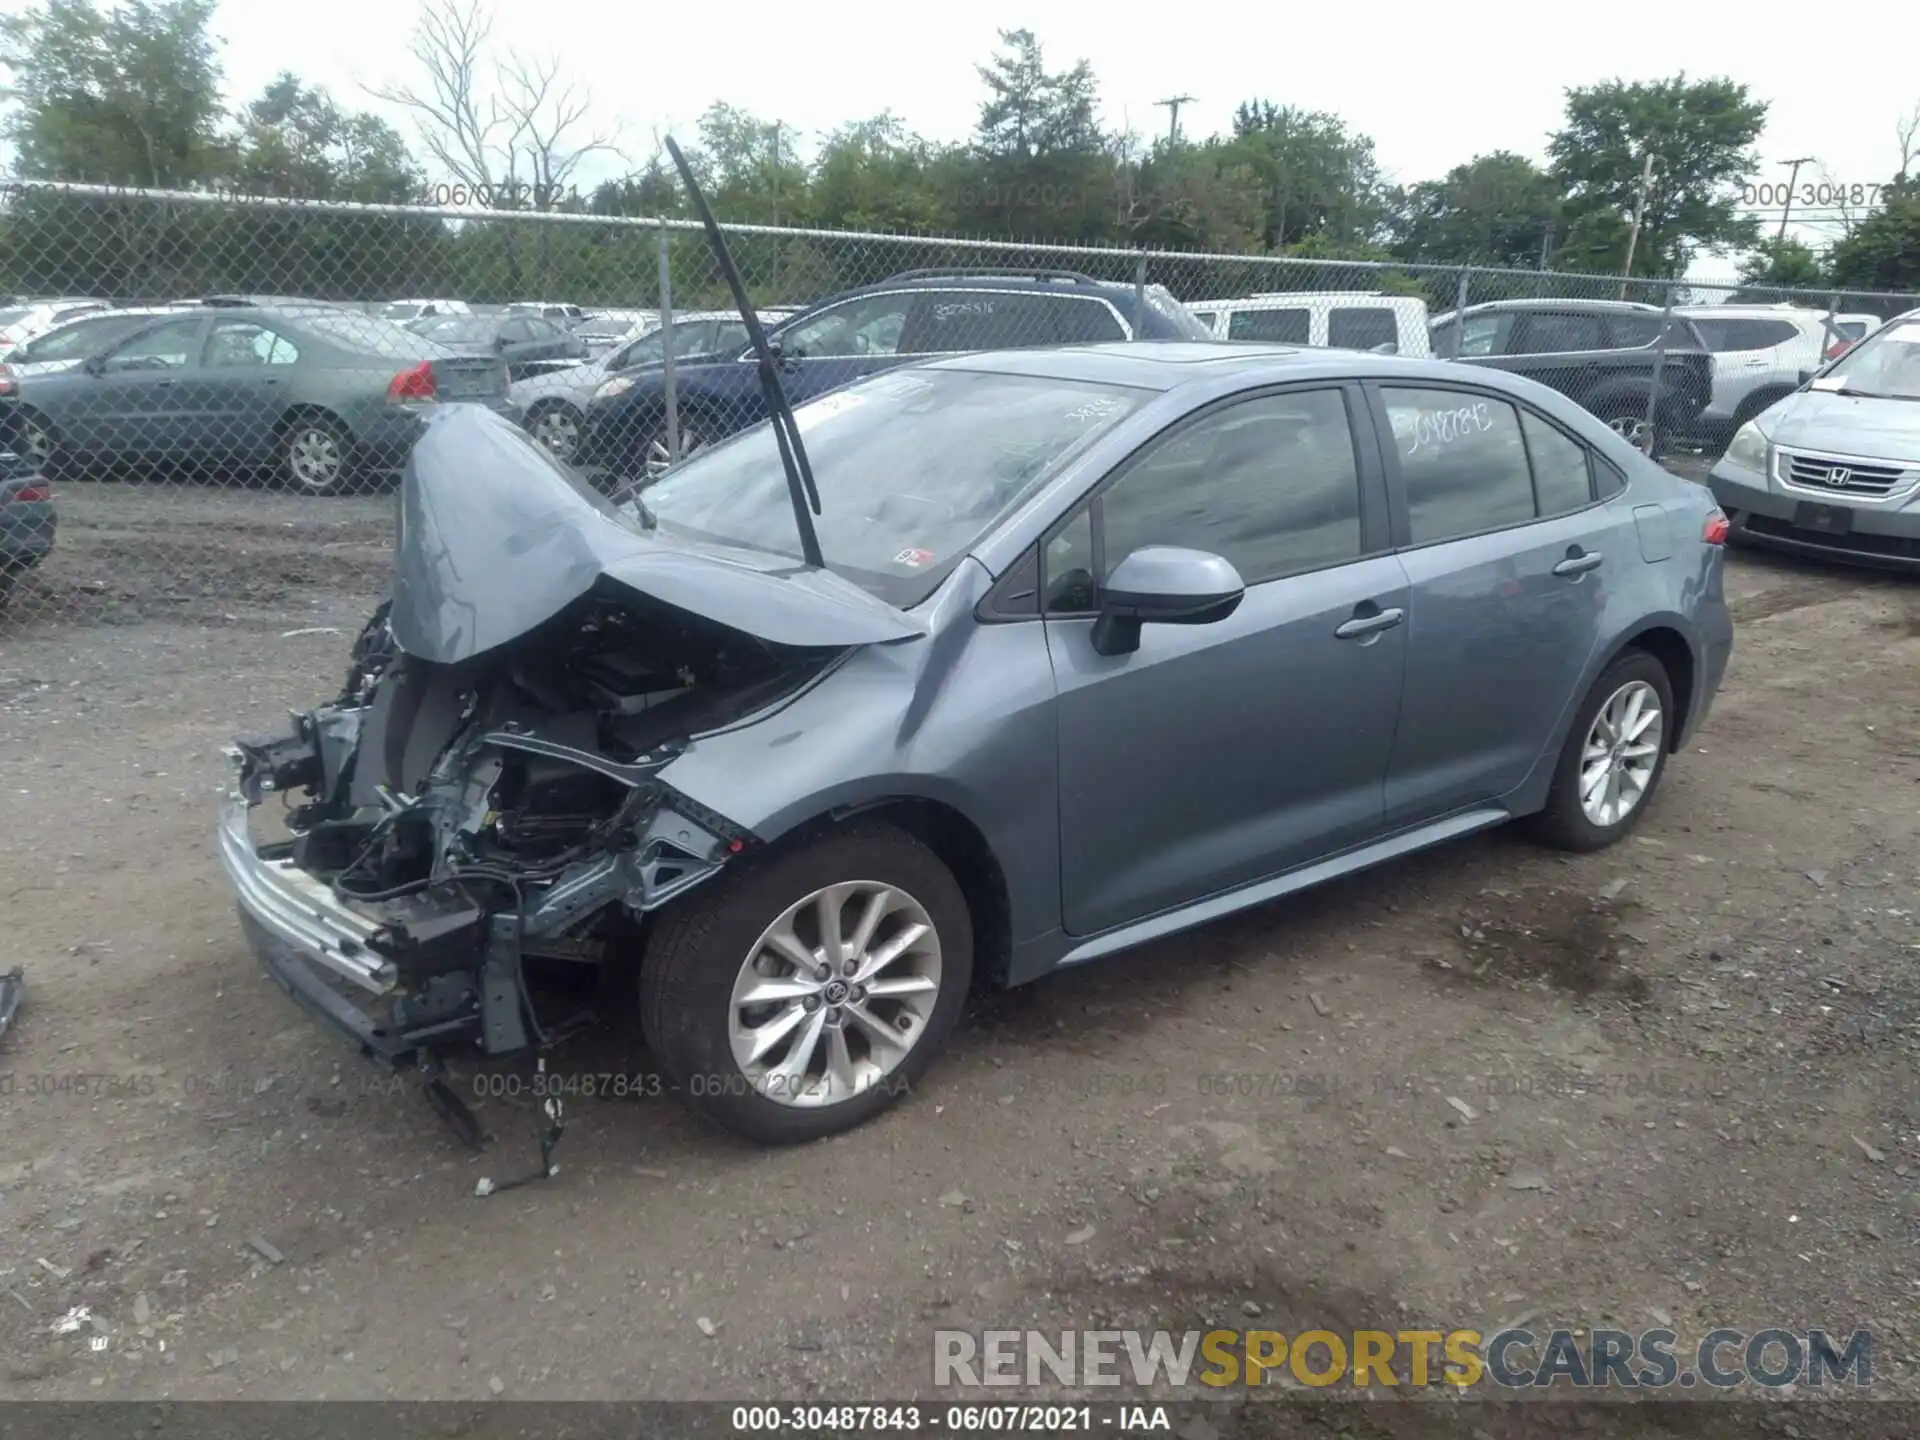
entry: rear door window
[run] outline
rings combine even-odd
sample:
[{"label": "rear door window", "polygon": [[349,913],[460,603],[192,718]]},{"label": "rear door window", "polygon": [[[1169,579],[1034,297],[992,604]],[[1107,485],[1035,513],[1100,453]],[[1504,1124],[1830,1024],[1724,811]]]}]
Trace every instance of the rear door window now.
[{"label": "rear door window", "polygon": [[1305,308],[1264,308],[1233,311],[1229,316],[1228,338],[1233,340],[1300,345],[1311,345],[1311,313]]},{"label": "rear door window", "polygon": [[902,349],[917,353],[935,353],[1043,346],[1057,343],[1055,297],[1042,294],[990,291],[934,292],[926,296],[913,318],[910,338],[903,340]]},{"label": "rear door window", "polygon": [[1601,316],[1574,312],[1549,312],[1528,313],[1518,331],[1513,353],[1534,354],[1549,354],[1594,351],[1608,348],[1606,328]]}]

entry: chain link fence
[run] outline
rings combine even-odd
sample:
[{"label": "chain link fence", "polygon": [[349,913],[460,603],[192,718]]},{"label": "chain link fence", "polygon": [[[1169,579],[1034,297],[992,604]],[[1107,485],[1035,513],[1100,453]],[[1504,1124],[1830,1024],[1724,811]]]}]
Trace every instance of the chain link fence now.
[{"label": "chain link fence", "polygon": [[[747,336],[699,227],[686,221],[309,202],[22,182],[5,187],[0,233],[0,590],[7,595],[7,625],[217,613],[302,590],[373,601],[387,581],[395,480],[428,414],[450,400],[494,406],[587,483],[606,490],[644,484],[671,463],[765,418],[754,365],[740,359]],[[755,305],[776,334],[783,382],[796,403],[918,354],[1135,338],[1241,340],[1459,358],[1541,378],[1656,453],[1720,447],[1738,425],[1919,296],[1748,289],[1519,270],[1129,250],[731,225],[726,233]]]}]

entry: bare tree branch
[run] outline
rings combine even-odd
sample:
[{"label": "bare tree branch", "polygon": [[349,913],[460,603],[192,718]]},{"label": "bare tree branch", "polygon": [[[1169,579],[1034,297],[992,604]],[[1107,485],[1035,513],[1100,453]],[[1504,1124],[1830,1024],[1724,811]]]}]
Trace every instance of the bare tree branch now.
[{"label": "bare tree branch", "polygon": [[424,76],[422,83],[368,90],[374,97],[410,111],[427,152],[446,175],[481,192],[479,199],[494,206],[552,208],[582,161],[593,153],[619,153],[614,132],[587,127],[591,97],[564,79],[558,59],[495,58],[490,44],[493,28],[492,0],[429,0],[408,49]]}]

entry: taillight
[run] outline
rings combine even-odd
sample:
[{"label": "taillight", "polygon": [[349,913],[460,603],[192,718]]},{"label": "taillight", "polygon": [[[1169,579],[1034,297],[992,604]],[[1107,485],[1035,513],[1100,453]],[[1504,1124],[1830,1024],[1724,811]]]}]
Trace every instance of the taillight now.
[{"label": "taillight", "polygon": [[18,389],[17,376],[11,367],[5,364],[0,364],[0,396],[12,395],[16,393]]},{"label": "taillight", "polygon": [[1846,353],[1854,343],[1850,340],[1840,340],[1831,345],[1825,353],[1825,359],[1830,361],[1838,358]]},{"label": "taillight", "polygon": [[1707,520],[1703,530],[1703,539],[1708,545],[1720,546],[1726,543],[1730,533],[1730,521],[1724,513],[1716,509]]},{"label": "taillight", "polygon": [[46,503],[51,501],[53,497],[50,489],[46,484],[37,482],[20,487],[13,492],[10,499],[19,503]]},{"label": "taillight", "polygon": [[389,385],[387,392],[388,402],[404,402],[431,401],[436,400],[436,379],[431,361],[423,361],[418,365],[395,375]]}]

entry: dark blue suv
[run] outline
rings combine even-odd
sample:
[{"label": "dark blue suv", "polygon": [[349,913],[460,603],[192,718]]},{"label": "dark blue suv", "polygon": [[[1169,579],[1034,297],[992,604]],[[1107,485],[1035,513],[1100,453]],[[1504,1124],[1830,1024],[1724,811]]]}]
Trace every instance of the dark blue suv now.
[{"label": "dark blue suv", "polygon": [[[1073,272],[938,271],[912,271],[820,302],[770,330],[789,401],[798,404],[873,373],[935,355],[972,351],[1106,342],[1127,339],[1210,341],[1213,334],[1162,287],[1099,281]],[[664,370],[653,366],[614,376],[601,386],[587,407],[578,461],[633,481],[660,472],[667,460]],[[751,346],[719,356],[699,357],[676,363],[676,402],[681,454],[685,455],[767,418]]]}]

